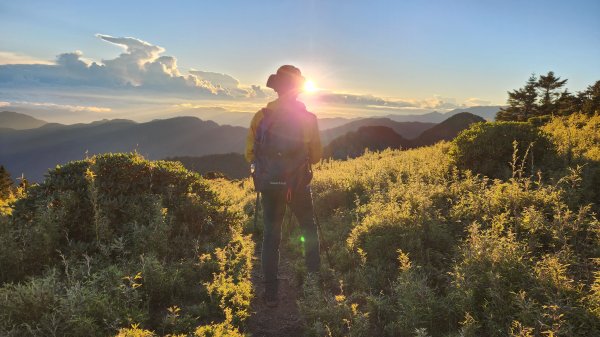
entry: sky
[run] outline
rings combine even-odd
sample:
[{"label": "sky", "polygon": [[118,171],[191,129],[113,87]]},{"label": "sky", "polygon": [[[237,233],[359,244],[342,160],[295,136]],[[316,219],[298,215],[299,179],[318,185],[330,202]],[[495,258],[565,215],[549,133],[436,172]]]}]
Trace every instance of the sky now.
[{"label": "sky", "polygon": [[253,112],[275,96],[271,89],[265,88],[266,79],[282,64],[295,64],[320,90],[302,95],[310,109],[321,116],[345,116],[420,113],[480,105],[505,105],[508,91],[522,86],[531,73],[544,74],[551,70],[568,81],[567,86],[572,92],[582,90],[600,78],[600,1],[487,1],[353,1],[315,0],[279,1],[28,1],[0,1],[0,109],[26,112],[56,122],[80,122],[108,118],[128,118],[140,121],[182,114],[200,114],[209,111]]}]

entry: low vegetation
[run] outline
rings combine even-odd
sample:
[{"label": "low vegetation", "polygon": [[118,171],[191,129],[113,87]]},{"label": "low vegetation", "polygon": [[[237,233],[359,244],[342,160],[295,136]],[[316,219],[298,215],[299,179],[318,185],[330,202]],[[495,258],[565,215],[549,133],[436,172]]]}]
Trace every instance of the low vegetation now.
[{"label": "low vegetation", "polygon": [[[295,225],[286,225],[286,249],[290,250],[298,281],[303,284],[300,306],[309,336],[589,336],[600,334],[600,268],[600,223],[597,218],[599,204],[589,197],[598,170],[595,155],[600,148],[597,136],[597,116],[574,115],[554,119],[540,130],[528,123],[477,123],[452,142],[406,151],[388,150],[345,161],[328,161],[315,166],[313,193],[322,231],[323,261],[321,280],[305,279],[301,241]],[[227,194],[242,202],[252,203],[251,184],[228,183]],[[225,188],[227,181],[220,181],[220,188]]]},{"label": "low vegetation", "polygon": [[177,334],[211,335],[211,331],[237,332],[247,317],[252,292],[250,277],[253,242],[241,232],[244,218],[241,213],[228,210],[200,176],[186,170],[179,164],[162,161],[150,162],[135,154],[106,154],[67,164],[50,171],[44,183],[28,188],[25,196],[11,203],[12,215],[1,218],[0,235],[0,336],[91,336],[126,335]]},{"label": "low vegetation", "polygon": [[[600,336],[600,233],[598,188],[600,179],[599,115],[574,114],[552,118],[540,127],[524,122],[475,123],[452,141],[405,151],[367,152],[356,159],[324,161],[314,167],[313,195],[320,225],[323,257],[320,279],[305,278],[302,239],[295,223],[285,224],[285,249],[289,250],[295,278],[302,287],[299,304],[308,336]],[[254,246],[249,236],[254,197],[251,181],[205,180],[174,162],[150,162],[134,154],[110,154],[70,163],[52,170],[41,185],[13,188],[0,219],[0,334],[8,336],[34,335],[105,336],[240,336],[247,333],[244,327],[253,293],[249,280]]]}]

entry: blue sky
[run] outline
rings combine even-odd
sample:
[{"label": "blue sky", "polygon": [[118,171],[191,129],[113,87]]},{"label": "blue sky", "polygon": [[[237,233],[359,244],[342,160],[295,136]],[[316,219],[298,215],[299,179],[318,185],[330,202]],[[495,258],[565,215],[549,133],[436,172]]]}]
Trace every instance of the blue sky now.
[{"label": "blue sky", "polygon": [[[521,86],[532,72],[543,73],[552,70],[561,77],[569,79],[568,88],[578,91],[600,79],[600,1],[268,1],[105,1],[100,2],[70,1],[6,1],[0,4],[0,63],[28,63],[38,60],[54,61],[58,55],[79,50],[82,58],[100,63],[116,58],[124,49],[98,38],[96,34],[118,37],[132,37],[166,49],[163,54],[176,58],[179,72],[185,75],[191,69],[228,74],[242,85],[264,85],[267,76],[283,63],[295,64],[322,89],[333,92],[372,95],[386,99],[416,102],[421,108],[442,109],[477,102],[484,104],[505,104],[507,91]],[[16,96],[5,89],[0,101],[11,102]],[[17,97],[22,101],[28,101],[26,84]],[[48,95],[31,95],[39,101],[53,98]]]}]

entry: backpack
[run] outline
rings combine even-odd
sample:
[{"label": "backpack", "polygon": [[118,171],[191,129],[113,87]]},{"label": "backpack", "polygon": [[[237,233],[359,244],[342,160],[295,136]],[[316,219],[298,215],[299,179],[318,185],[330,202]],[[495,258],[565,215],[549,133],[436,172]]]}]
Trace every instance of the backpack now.
[{"label": "backpack", "polygon": [[304,140],[304,127],[308,113],[303,106],[301,109],[297,108],[290,111],[274,111],[268,108],[263,109],[263,117],[257,127],[254,142],[255,165],[253,174],[255,189],[259,192],[276,189],[287,190],[288,202],[291,197],[291,193],[308,185],[312,177],[309,161],[308,147]]}]

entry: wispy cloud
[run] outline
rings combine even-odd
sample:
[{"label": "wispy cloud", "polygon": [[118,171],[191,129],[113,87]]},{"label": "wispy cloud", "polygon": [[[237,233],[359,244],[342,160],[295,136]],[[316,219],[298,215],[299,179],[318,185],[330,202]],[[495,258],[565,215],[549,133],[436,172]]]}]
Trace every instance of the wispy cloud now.
[{"label": "wispy cloud", "polygon": [[483,106],[492,105],[492,102],[490,101],[477,98],[468,98],[463,104],[466,106],[470,107],[475,106]]},{"label": "wispy cloud", "polygon": [[372,95],[351,94],[331,92],[323,92],[312,97],[308,97],[308,100],[312,100],[316,103],[321,103],[359,107],[366,107],[375,109],[406,110],[414,111],[415,109],[432,110],[449,110],[457,108],[491,104],[491,102],[475,98],[471,98],[459,104],[456,99],[437,95],[426,99],[392,99],[379,97]]},{"label": "wispy cloud", "polygon": [[37,102],[17,101],[15,102],[0,102],[0,106],[20,108],[37,108],[51,110],[64,110],[72,112],[84,112],[105,113],[110,112],[113,110],[107,107],[91,106],[76,105],[64,104],[59,104],[48,102]]},{"label": "wispy cloud", "polygon": [[6,51],[0,51],[0,65],[13,64],[43,64],[48,65],[53,64],[53,62],[33,57],[28,55]]}]

